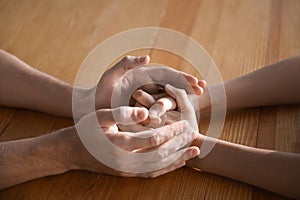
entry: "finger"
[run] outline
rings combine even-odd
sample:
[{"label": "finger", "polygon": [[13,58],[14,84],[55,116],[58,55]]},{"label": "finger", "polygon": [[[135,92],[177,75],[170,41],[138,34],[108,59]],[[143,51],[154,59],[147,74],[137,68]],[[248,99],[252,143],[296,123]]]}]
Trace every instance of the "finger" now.
[{"label": "finger", "polygon": [[202,95],[204,90],[203,89],[203,88],[198,85],[194,86],[192,86],[193,89],[196,95]]},{"label": "finger", "polygon": [[182,133],[184,130],[188,128],[188,123],[185,121],[179,121],[179,122],[159,128],[151,130],[136,133],[128,132],[121,132],[119,136],[119,137],[114,136],[114,135],[111,136],[112,140],[113,141],[117,142],[123,149],[128,150],[142,149],[151,148],[159,146],[172,138],[177,135]]},{"label": "finger", "polygon": [[191,85],[192,86],[194,86],[198,84],[198,79],[194,76],[190,74],[184,72],[180,72],[187,80]]},{"label": "finger", "polygon": [[150,83],[146,84],[139,88],[140,89],[152,95],[153,94],[159,94],[163,92],[164,91],[163,86],[158,84],[153,83]]},{"label": "finger", "polygon": [[198,78],[197,78],[194,76],[185,72],[180,71],[173,69],[175,73],[179,73],[181,75],[189,82],[190,86],[194,86],[198,84]]},{"label": "finger", "polygon": [[186,161],[187,161],[199,155],[200,154],[200,150],[199,148],[194,146],[195,147],[191,147],[184,149],[183,149],[173,154],[169,157],[162,161],[163,162],[169,162],[169,160],[173,160],[173,159],[178,157],[178,155],[181,155],[179,159],[178,159],[174,162],[168,166],[160,170],[155,171],[144,174],[142,175],[147,175],[147,177],[152,177],[152,178],[168,173],[173,171],[185,165]]},{"label": "finger", "polygon": [[168,95],[164,92],[157,94],[152,94],[152,95],[155,99],[159,99],[167,96],[170,96]]},{"label": "finger", "polygon": [[140,89],[138,90],[137,90],[133,93],[133,97],[137,102],[141,104],[147,108],[150,108],[155,102],[156,101],[153,96],[152,96],[146,92]]},{"label": "finger", "polygon": [[136,102],[134,106],[135,107],[145,107],[143,105],[138,102]]},{"label": "finger", "polygon": [[[140,132],[152,130],[152,128],[150,128],[150,127],[139,124],[133,124],[131,125],[118,125],[121,129],[122,131],[131,132]],[[145,121],[141,122],[142,123]]]},{"label": "finger", "polygon": [[121,106],[113,109],[103,109],[96,111],[99,122],[102,127],[108,127],[119,123],[122,124],[132,124],[141,122],[148,118],[148,111],[146,108]]},{"label": "finger", "polygon": [[143,65],[147,65],[150,61],[150,57],[147,55],[143,56],[138,56],[140,57],[132,56],[126,56],[120,61],[115,65],[112,67],[109,74],[115,77],[112,77],[110,78],[119,77],[125,74],[128,70],[139,67]]},{"label": "finger", "polygon": [[199,79],[198,84],[201,88],[205,89],[207,85],[207,82],[204,80],[200,80]]},{"label": "finger", "polygon": [[191,75],[184,72],[178,71],[172,68],[168,67],[150,67],[152,68],[147,68],[148,74],[153,82],[158,83],[162,85],[164,85],[168,83],[173,85],[177,87],[179,87],[192,92],[192,86],[196,86],[198,83],[198,79],[195,77]]},{"label": "finger", "polygon": [[[161,169],[150,172],[142,173],[126,173],[128,172],[123,173],[123,176],[130,177],[140,177],[149,178],[149,177],[153,178],[173,171],[184,166],[187,163],[185,162],[199,155],[200,153],[200,149],[197,147],[195,146],[184,149],[183,149],[177,152],[168,158],[167,159],[175,160],[178,156],[180,156],[177,160],[166,167],[165,167]],[[155,162],[157,163],[150,163],[144,165],[148,165],[157,166],[163,166],[161,165],[163,164]],[[162,161],[165,162],[166,162],[166,160]]]},{"label": "finger", "polygon": [[174,99],[170,97],[164,97],[156,101],[154,105],[153,104],[149,110],[149,115],[150,119],[160,118],[160,117],[168,111],[171,110],[175,109],[177,105]]},{"label": "finger", "polygon": [[160,147],[159,148],[159,153],[162,158],[165,158],[172,154],[178,150],[184,148],[182,147],[189,146],[192,142],[193,140],[197,138],[197,134],[195,132],[189,131],[187,131],[171,139],[164,144]]},{"label": "finger", "polygon": [[186,163],[184,162],[180,163],[176,163],[175,165],[175,163],[163,169],[152,172],[143,173],[139,174],[135,174],[135,177],[152,178],[154,178],[160,176],[164,174],[166,174],[182,167],[185,166]]},{"label": "finger", "polygon": [[175,99],[176,99],[177,104],[179,111],[183,111],[181,110],[186,109],[186,112],[192,111],[193,109],[193,108],[190,102],[186,92],[185,90],[176,88],[168,84],[165,87],[165,89],[166,93]]},{"label": "finger", "polygon": [[[167,119],[167,115],[162,115],[161,117],[153,118],[148,117],[149,121],[148,124],[144,125],[150,128],[157,128],[161,127],[168,124],[166,124]],[[178,121],[180,121],[179,119]]]},{"label": "finger", "polygon": [[176,99],[178,110],[179,111],[182,113],[182,118],[188,121],[189,122],[191,127],[196,131],[198,130],[198,123],[197,118],[195,114],[195,110],[192,104],[189,99],[185,90],[179,89],[167,84],[165,87],[165,91],[171,96]]},{"label": "finger", "polygon": [[148,117],[147,119],[141,122],[141,123],[143,126],[147,126],[151,123],[151,119]]},{"label": "finger", "polygon": [[166,113],[167,117],[166,125],[171,124],[173,123],[181,120],[181,113],[176,111],[169,111]]},{"label": "finger", "polygon": [[150,57],[148,55],[140,56],[132,56],[128,55],[130,56],[125,56],[120,62],[115,65],[118,68],[120,68],[126,71],[130,69],[132,69],[139,66],[148,64],[150,61]]},{"label": "finger", "polygon": [[158,147],[152,148],[145,148],[141,149],[138,151],[139,153],[143,152],[144,153],[154,151],[156,150],[158,155],[158,156],[152,158],[148,158],[148,161],[154,161],[159,159],[161,160],[168,157],[169,156],[175,152],[185,147],[185,146],[189,146],[192,142],[192,141],[196,139],[198,134],[192,131],[186,131],[182,133],[177,135]]}]

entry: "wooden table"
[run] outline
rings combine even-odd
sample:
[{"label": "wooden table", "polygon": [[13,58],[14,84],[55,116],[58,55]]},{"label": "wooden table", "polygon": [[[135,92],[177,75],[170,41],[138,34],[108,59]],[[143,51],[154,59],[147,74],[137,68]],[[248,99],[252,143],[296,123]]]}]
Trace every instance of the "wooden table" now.
[{"label": "wooden table", "polygon": [[[300,54],[300,0],[185,0],[150,0],[146,1],[136,0],[127,1],[109,0],[88,1],[78,0],[48,0],[0,0],[0,48],[12,53],[36,68],[72,84],[80,64],[87,55],[97,44],[116,33],[136,27],[156,26],[174,29],[190,36],[203,45],[217,64],[224,80],[244,74],[276,61]],[[123,178],[97,174],[84,171],[73,171],[60,175],[41,178],[0,191],[0,199],[285,199],[275,194],[234,180],[219,176],[186,168],[181,169],[154,179]],[[228,114],[221,137],[225,140],[251,146],[300,153],[300,106],[280,106],[274,107],[245,109]],[[37,136],[73,124],[72,120],[27,110],[0,107],[0,140],[4,141]],[[145,49],[131,54],[150,53],[153,62],[162,63],[185,71],[188,64],[181,58],[163,51]]]}]

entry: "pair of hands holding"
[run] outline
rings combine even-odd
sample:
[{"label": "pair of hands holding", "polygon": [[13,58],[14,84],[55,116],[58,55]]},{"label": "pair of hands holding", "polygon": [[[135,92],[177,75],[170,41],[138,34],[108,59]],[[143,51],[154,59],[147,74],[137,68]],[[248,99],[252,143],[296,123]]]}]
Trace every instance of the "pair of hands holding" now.
[{"label": "pair of hands holding", "polygon": [[[155,157],[135,160],[129,159],[116,152],[110,152],[116,165],[123,169],[130,169],[132,165],[149,166],[163,166],[148,172],[138,173],[128,171],[126,172],[111,168],[98,161],[82,146],[82,151],[78,154],[81,158],[77,164],[77,168],[103,173],[131,177],[135,176],[144,177],[155,177],[169,172],[184,166],[186,161],[199,155],[200,151],[198,147],[194,146],[189,147],[192,141],[198,137],[198,126],[194,106],[190,101],[186,90],[197,95],[201,95],[206,85],[205,81],[199,81],[194,76],[165,67],[140,67],[148,64],[150,60],[149,56],[136,57],[132,56],[126,56],[118,63],[106,72],[104,74],[96,87],[96,114],[98,118],[99,124],[107,138],[115,145],[127,151],[132,152],[141,153],[154,152]],[[155,84],[146,84],[139,89],[133,92],[133,107],[121,105],[111,108],[112,97],[115,87],[119,84],[121,91],[130,91],[134,83],[139,78],[145,79],[150,83],[157,83],[158,80],[165,87],[163,88]],[[77,123],[84,123],[89,119],[90,115],[86,115]],[[132,79],[127,77],[128,72],[131,72]],[[172,85],[187,89],[185,90],[174,87]],[[183,77],[186,81],[179,81]],[[172,163],[168,165],[163,165],[167,163]]]}]

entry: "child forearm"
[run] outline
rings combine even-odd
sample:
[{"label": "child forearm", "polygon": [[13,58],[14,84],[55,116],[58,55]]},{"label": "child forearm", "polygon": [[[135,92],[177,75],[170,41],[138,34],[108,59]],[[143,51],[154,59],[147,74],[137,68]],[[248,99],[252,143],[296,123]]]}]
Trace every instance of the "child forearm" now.
[{"label": "child forearm", "polygon": [[[299,188],[298,188],[300,181],[300,154],[282,152],[260,149],[218,140],[211,152],[205,157],[201,159],[197,158],[197,157],[188,162],[188,166],[237,180],[286,196],[299,199],[300,195]],[[203,139],[196,144],[200,147]],[[205,138],[209,140],[213,143],[213,139]]]},{"label": "child forearm", "polygon": [[[299,77],[300,73],[300,56],[288,59],[272,64],[250,73],[228,81],[224,82],[227,104],[227,109],[235,109],[249,107],[268,106],[273,105],[296,104],[300,103],[300,81]],[[215,84],[208,87],[202,96],[198,97],[200,102],[200,109],[204,112],[209,112],[211,106],[210,99],[209,90],[218,90],[221,86],[221,84]]]}]

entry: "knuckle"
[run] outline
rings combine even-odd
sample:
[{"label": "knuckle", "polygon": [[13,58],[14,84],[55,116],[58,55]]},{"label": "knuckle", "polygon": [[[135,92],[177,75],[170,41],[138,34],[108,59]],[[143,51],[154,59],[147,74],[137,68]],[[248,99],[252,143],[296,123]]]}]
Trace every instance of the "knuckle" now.
[{"label": "knuckle", "polygon": [[165,148],[161,149],[158,151],[158,159],[161,160],[167,157],[168,157],[169,153],[169,150]]},{"label": "knuckle", "polygon": [[160,144],[161,142],[160,135],[158,134],[156,134],[151,137],[150,138],[150,145],[152,146],[156,146]]},{"label": "knuckle", "polygon": [[114,135],[109,138],[112,142],[112,143],[118,147],[123,148],[123,147],[127,147],[129,146],[125,144],[129,143],[130,138],[129,137],[128,135],[124,134],[116,134]]},{"label": "knuckle", "polygon": [[169,125],[165,128],[167,128],[167,132],[171,135],[176,135],[177,133],[177,128],[173,125]]},{"label": "knuckle", "polygon": [[131,56],[127,55],[124,57],[123,57],[122,61],[126,61],[130,60]]}]

